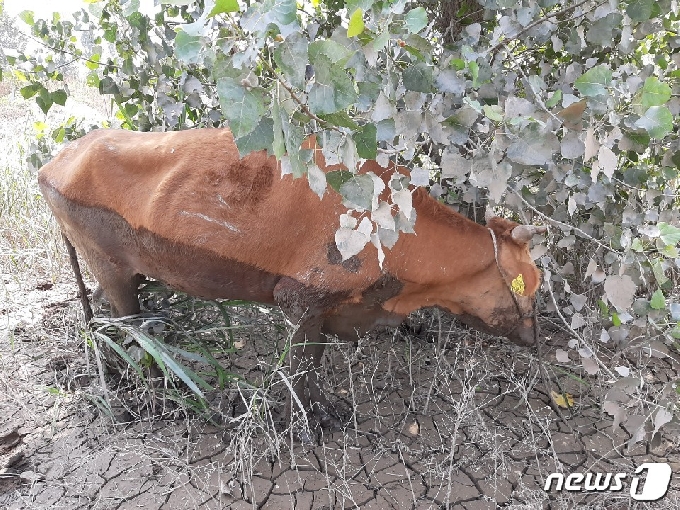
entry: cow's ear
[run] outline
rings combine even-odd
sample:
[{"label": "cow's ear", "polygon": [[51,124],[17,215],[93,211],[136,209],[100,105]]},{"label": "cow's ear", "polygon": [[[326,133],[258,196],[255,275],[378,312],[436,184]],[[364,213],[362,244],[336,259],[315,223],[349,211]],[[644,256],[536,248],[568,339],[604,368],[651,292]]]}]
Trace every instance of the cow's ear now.
[{"label": "cow's ear", "polygon": [[509,235],[514,228],[518,226],[516,222],[500,217],[491,215],[491,216],[487,218],[486,227],[494,230],[497,235],[502,236]]},{"label": "cow's ear", "polygon": [[512,229],[512,239],[519,244],[527,244],[530,242],[534,235],[543,233],[547,231],[547,227],[543,226],[527,225],[519,225]]}]

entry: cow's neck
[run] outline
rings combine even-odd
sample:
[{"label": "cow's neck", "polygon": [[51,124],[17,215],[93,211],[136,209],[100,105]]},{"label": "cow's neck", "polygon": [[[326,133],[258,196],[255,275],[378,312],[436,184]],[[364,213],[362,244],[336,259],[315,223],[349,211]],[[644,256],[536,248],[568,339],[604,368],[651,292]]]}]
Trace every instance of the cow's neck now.
[{"label": "cow's neck", "polygon": [[435,296],[434,288],[449,289],[440,299],[432,298],[431,306],[441,306],[455,313],[459,312],[446,298],[453,287],[462,291],[483,273],[491,270],[495,264],[493,245],[488,229],[423,196],[419,189],[414,195],[414,203],[418,214],[414,234],[401,234],[398,244],[387,253],[384,268],[389,272],[393,272],[404,285],[403,292],[388,304],[387,308],[400,313],[408,313],[422,306],[422,295]]}]

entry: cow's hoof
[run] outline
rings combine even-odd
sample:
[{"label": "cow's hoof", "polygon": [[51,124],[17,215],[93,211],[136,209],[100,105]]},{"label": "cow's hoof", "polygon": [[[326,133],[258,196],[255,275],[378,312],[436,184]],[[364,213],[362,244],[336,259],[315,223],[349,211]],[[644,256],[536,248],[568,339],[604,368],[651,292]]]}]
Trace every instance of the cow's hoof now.
[{"label": "cow's hoof", "polygon": [[315,410],[315,415],[321,428],[326,431],[337,431],[342,430],[344,425],[342,421],[332,414],[325,409],[321,409],[316,411]]},{"label": "cow's hoof", "polygon": [[309,427],[302,427],[294,429],[294,437],[301,445],[306,446],[317,446],[319,443],[319,438],[317,433]]},{"label": "cow's hoof", "polygon": [[299,420],[291,425],[293,432],[293,437],[303,445],[311,445],[315,446],[320,444],[324,433],[340,431],[344,428],[344,423],[339,419],[330,413],[325,411],[319,411],[318,409],[307,415],[307,420]]}]

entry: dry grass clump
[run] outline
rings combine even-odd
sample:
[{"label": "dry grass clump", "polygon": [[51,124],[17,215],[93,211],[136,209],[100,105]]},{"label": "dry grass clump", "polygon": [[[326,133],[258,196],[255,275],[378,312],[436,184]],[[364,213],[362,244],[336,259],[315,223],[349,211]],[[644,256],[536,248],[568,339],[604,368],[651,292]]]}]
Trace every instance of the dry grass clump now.
[{"label": "dry grass clump", "polygon": [[55,281],[67,269],[68,263],[61,245],[61,236],[57,225],[40,193],[37,182],[37,170],[28,162],[30,154],[41,140],[50,141],[51,131],[72,115],[81,116],[94,124],[112,116],[106,100],[95,91],[89,90],[77,79],[73,79],[68,87],[77,92],[76,99],[70,98],[65,107],[53,106],[48,115],[44,115],[32,100],[25,101],[18,92],[19,85],[10,81],[4,81],[0,96],[0,184],[0,272],[5,280],[9,279],[15,283],[30,286],[41,280]]}]

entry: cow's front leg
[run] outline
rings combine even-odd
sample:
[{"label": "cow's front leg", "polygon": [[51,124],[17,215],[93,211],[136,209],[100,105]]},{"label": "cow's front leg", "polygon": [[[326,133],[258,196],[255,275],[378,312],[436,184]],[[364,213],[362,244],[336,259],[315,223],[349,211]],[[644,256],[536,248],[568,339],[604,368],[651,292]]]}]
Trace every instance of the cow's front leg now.
[{"label": "cow's front leg", "polygon": [[288,418],[294,418],[297,413],[313,411],[313,402],[318,398],[319,390],[312,390],[310,386],[312,380],[316,380],[316,372],[320,367],[320,361],[323,350],[321,343],[320,326],[321,321],[316,317],[308,317],[300,320],[297,325],[297,329],[291,338],[288,356],[290,371],[291,383],[294,394],[288,397],[287,412]]},{"label": "cow's front leg", "polygon": [[302,413],[312,412],[322,426],[336,425],[329,413],[329,404],[321,389],[319,382],[319,372],[325,345],[325,338],[321,335],[323,304],[327,300],[315,289],[311,289],[298,281],[290,278],[284,278],[277,284],[274,294],[277,303],[297,329],[292,336],[289,354],[290,374],[293,393],[287,398],[286,415],[290,423],[298,423]]}]

